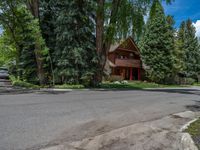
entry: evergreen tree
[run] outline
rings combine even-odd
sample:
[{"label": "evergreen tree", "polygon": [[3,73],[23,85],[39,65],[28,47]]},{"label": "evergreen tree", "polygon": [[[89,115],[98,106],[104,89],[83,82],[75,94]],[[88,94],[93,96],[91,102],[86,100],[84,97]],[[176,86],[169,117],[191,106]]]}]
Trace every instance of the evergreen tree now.
[{"label": "evergreen tree", "polygon": [[56,42],[55,49],[53,53],[53,61],[55,65],[55,71],[57,75],[57,79],[64,83],[81,83],[82,79],[91,78],[87,80],[92,80],[93,72],[95,68],[94,64],[95,60],[95,39],[93,34],[94,32],[94,24],[92,18],[93,9],[93,5],[91,1],[87,0],[85,1],[81,0],[65,1],[61,0],[56,2],[59,6],[57,15],[55,32],[56,34]]},{"label": "evergreen tree", "polygon": [[150,68],[147,71],[149,78],[154,81],[159,82],[164,82],[164,78],[165,79],[171,76],[173,60],[172,62],[172,53],[174,49],[173,37],[173,33],[171,27],[167,22],[165,14],[162,6],[158,0],[155,0],[152,6],[152,8],[150,13],[151,15],[147,23],[146,30],[144,34],[144,36],[141,42],[140,43],[141,52],[143,61],[144,64]]},{"label": "evergreen tree", "polygon": [[168,38],[167,39],[168,43],[167,46],[168,44],[168,49],[171,49],[171,61],[172,65],[170,78],[171,78],[171,82],[169,79],[167,82],[174,83],[174,78],[176,75],[176,71],[174,69],[175,59],[174,61],[175,56],[174,58],[175,52],[175,31],[174,27],[175,21],[173,17],[173,16],[168,15],[166,18],[167,24],[167,32],[166,34]]},{"label": "evergreen tree", "polygon": [[185,57],[186,57],[185,61],[186,69],[185,71],[187,76],[190,77],[197,78],[198,72],[199,74],[200,66],[200,51],[199,46],[198,39],[195,34],[196,34],[196,31],[194,26],[193,25],[191,20],[189,19],[186,21],[185,32],[184,46],[185,52]]},{"label": "evergreen tree", "polygon": [[174,54],[174,72],[175,74],[179,74],[183,76],[185,74],[184,71],[186,66],[185,65],[186,56],[185,53],[185,46],[184,48],[185,42],[185,21],[183,21],[180,26],[179,30],[178,30],[176,39],[175,44],[176,42],[175,46],[176,46]]},{"label": "evergreen tree", "polygon": [[56,41],[55,43],[56,36],[55,29],[57,25],[56,24],[56,19],[58,16],[59,11],[57,10],[59,9],[58,2],[57,0],[40,0],[40,19],[40,25],[43,37],[44,37],[46,44],[49,49],[50,53],[50,56],[53,57],[53,52],[55,49]]}]

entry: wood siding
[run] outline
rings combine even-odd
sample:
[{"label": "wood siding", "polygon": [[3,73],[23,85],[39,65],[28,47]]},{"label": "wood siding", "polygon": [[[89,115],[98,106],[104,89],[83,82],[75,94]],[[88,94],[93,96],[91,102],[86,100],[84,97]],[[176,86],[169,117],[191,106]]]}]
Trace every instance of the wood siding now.
[{"label": "wood siding", "polygon": [[115,59],[115,65],[121,67],[128,67],[141,68],[141,61],[140,60],[130,59]]}]

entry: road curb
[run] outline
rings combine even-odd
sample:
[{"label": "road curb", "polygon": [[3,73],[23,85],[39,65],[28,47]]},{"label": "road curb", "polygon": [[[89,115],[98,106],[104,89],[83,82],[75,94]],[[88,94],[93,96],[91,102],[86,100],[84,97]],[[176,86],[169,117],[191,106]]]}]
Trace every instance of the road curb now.
[{"label": "road curb", "polygon": [[180,131],[182,132],[181,142],[183,146],[183,150],[198,150],[197,145],[196,147],[195,143],[192,138],[190,134],[188,133],[183,132],[194,122],[197,121],[197,118],[196,118],[192,120],[185,124],[185,125],[181,127]]},{"label": "road curb", "polygon": [[188,133],[182,133],[181,139],[181,143],[183,147],[183,150],[198,150],[198,149],[193,140],[190,134]]},{"label": "road curb", "polygon": [[195,143],[192,138],[190,134],[185,132],[185,131],[191,124],[197,120],[197,118],[195,117],[197,114],[197,112],[187,111],[185,112],[183,112],[175,114],[173,115],[179,116],[185,118],[194,118],[194,119],[188,122],[180,128],[181,136],[181,143],[183,147],[183,150],[198,150],[197,145],[196,147]]}]

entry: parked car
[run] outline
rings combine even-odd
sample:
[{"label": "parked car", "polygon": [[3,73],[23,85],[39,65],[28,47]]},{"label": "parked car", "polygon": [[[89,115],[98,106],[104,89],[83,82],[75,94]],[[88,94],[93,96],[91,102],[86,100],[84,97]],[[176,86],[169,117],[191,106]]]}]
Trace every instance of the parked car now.
[{"label": "parked car", "polygon": [[0,79],[8,79],[9,78],[9,74],[7,69],[1,68],[0,69]]}]

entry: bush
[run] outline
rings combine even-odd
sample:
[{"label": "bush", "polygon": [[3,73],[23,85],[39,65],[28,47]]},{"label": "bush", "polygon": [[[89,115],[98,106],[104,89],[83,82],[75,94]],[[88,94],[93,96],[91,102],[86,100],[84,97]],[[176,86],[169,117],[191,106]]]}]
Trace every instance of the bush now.
[{"label": "bush", "polygon": [[124,80],[122,76],[116,75],[111,75],[108,79],[108,81],[112,82],[119,81],[120,81],[120,82]]},{"label": "bush", "polygon": [[11,81],[13,86],[23,87],[26,88],[30,88],[35,89],[40,88],[40,86],[29,83],[25,81],[21,81],[21,80],[12,75],[10,76],[9,77]]},{"label": "bush", "polygon": [[191,78],[185,78],[185,84],[188,85],[193,85],[195,83],[195,79]]},{"label": "bush", "polygon": [[36,85],[23,81],[17,80],[19,81],[15,81],[11,84],[14,86],[23,87],[27,88],[36,89],[40,88],[40,86]]},{"label": "bush", "polygon": [[93,79],[94,73],[90,72],[88,72],[82,76],[81,79],[81,84],[82,84],[86,87],[92,87],[93,85],[92,81]]}]

